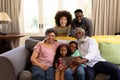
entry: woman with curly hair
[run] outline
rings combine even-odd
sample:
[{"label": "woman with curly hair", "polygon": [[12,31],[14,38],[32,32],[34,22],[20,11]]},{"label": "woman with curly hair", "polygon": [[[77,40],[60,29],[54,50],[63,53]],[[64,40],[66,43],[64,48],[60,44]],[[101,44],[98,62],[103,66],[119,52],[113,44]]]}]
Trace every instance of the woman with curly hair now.
[{"label": "woman with curly hair", "polygon": [[65,10],[60,10],[62,11],[58,11],[55,16],[55,20],[56,26],[54,28],[57,33],[57,36],[66,36],[70,35],[70,28],[72,27],[70,27],[72,20],[72,15],[70,14],[71,13]]}]

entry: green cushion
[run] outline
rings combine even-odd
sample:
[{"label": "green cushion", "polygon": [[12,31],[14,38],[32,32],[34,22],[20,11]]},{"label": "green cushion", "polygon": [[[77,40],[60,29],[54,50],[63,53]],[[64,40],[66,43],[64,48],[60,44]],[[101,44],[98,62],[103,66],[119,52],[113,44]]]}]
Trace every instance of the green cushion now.
[{"label": "green cushion", "polygon": [[99,45],[100,53],[102,57],[108,61],[116,64],[120,64],[120,44],[116,44],[108,43],[100,42]]}]

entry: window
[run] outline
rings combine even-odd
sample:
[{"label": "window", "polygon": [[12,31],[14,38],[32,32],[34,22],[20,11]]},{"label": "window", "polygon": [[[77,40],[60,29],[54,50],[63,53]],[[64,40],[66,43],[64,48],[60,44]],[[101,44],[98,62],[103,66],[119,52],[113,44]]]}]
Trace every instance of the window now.
[{"label": "window", "polygon": [[[54,17],[57,11],[60,10],[65,10],[70,11],[74,19],[74,11],[77,9],[82,9],[84,13],[84,17],[85,16],[90,18],[91,10],[91,0],[50,0],[52,1],[48,0],[23,0],[24,2],[23,1],[24,5],[24,26],[25,32],[38,33],[42,32],[40,30],[41,28],[43,32],[48,28],[54,27],[55,25]],[[39,25],[43,25],[42,27]]]},{"label": "window", "polygon": [[23,11],[24,9],[23,13],[24,11],[24,29],[26,33],[33,32],[39,32],[38,23],[38,0],[23,0],[24,2],[24,6],[23,4],[24,8]]},{"label": "window", "polygon": [[[74,11],[77,9],[82,9],[84,14],[84,16],[89,17],[90,19],[91,15],[91,0],[63,0],[63,9],[67,10],[71,12],[73,19],[74,17]],[[68,2],[69,2],[69,3],[68,4]]]},{"label": "window", "polygon": [[47,28],[51,28],[55,26],[55,24],[54,17],[58,9],[58,0],[51,0],[51,3],[50,0],[43,0],[43,20],[44,32]]}]

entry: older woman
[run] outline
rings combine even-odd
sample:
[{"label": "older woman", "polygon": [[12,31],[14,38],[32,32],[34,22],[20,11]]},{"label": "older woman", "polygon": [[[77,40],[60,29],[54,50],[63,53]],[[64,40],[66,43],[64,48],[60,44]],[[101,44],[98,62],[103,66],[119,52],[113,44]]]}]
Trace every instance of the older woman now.
[{"label": "older woman", "polygon": [[70,35],[70,27],[71,29],[70,25],[72,21],[72,17],[70,13],[70,12],[63,10],[59,11],[58,11],[55,16],[55,21],[56,25],[55,28],[54,28],[57,33],[57,36],[66,36]]},{"label": "older woman", "polygon": [[56,41],[55,40],[56,33],[55,32],[53,29],[48,29],[45,34],[46,34],[46,38],[43,42],[39,42],[34,48],[33,55],[32,53],[31,60],[32,64],[31,71],[32,72],[33,80],[54,80],[54,69],[52,67],[53,62],[56,49],[58,45]]}]

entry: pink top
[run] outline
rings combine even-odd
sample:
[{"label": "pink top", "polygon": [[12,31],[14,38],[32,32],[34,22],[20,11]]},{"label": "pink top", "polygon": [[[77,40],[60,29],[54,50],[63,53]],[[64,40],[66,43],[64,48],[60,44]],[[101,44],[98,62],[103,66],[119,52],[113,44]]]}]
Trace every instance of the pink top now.
[{"label": "pink top", "polygon": [[55,44],[51,47],[49,47],[49,48],[43,45],[38,43],[34,48],[34,51],[38,52],[39,54],[37,59],[38,61],[39,62],[46,65],[50,67],[53,65],[54,55],[55,57],[55,52],[58,46],[58,43],[56,42],[53,43]]}]

